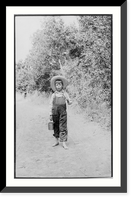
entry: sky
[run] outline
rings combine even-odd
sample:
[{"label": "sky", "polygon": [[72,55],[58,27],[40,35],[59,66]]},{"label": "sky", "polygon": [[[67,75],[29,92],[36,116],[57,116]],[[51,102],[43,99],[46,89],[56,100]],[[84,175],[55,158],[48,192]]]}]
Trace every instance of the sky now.
[{"label": "sky", "polygon": [[[15,40],[16,48],[15,46],[16,52],[16,63],[20,60],[24,60],[28,54],[30,49],[31,49],[32,45],[31,37],[35,31],[36,32],[39,29],[41,29],[41,25],[42,19],[45,17],[41,16],[16,16],[15,21]],[[73,22],[76,22],[76,17],[74,16],[62,16],[62,18],[66,24],[69,24]]]}]

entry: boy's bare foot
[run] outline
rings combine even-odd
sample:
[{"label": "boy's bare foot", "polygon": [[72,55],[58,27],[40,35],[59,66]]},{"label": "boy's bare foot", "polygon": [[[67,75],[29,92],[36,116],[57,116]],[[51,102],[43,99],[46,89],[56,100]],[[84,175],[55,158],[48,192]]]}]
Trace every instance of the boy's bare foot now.
[{"label": "boy's bare foot", "polygon": [[59,145],[59,141],[60,140],[56,139],[55,143],[51,146],[54,147],[58,145]]},{"label": "boy's bare foot", "polygon": [[55,146],[59,145],[59,142],[55,143],[51,146],[53,147],[57,147]]},{"label": "boy's bare foot", "polygon": [[67,151],[68,148],[65,142],[62,143],[64,144],[62,144],[64,149],[66,149]]}]

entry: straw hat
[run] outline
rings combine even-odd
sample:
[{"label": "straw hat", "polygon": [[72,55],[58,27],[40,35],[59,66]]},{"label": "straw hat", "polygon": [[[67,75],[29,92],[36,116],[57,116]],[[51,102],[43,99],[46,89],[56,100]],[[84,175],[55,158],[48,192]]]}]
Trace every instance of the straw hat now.
[{"label": "straw hat", "polygon": [[56,80],[61,80],[63,84],[63,88],[64,90],[67,86],[69,84],[67,79],[63,76],[54,76],[51,80],[51,89],[52,87],[53,91],[57,91],[56,90],[55,84]]}]

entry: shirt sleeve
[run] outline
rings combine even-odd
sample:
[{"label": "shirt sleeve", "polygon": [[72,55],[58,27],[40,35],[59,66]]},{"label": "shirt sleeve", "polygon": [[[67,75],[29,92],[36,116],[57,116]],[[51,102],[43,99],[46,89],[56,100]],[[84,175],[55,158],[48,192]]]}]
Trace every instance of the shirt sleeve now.
[{"label": "shirt sleeve", "polygon": [[53,102],[54,98],[54,92],[51,96],[49,106],[49,110],[50,110],[49,114],[52,115]]},{"label": "shirt sleeve", "polygon": [[68,93],[66,91],[64,94],[68,104],[71,105],[72,104],[72,100],[70,98]]}]

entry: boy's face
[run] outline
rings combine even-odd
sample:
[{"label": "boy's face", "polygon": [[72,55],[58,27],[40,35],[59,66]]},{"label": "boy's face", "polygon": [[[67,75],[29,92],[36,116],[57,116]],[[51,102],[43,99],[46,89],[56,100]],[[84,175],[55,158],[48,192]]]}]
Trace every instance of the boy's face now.
[{"label": "boy's face", "polygon": [[63,87],[62,82],[63,81],[56,81],[55,86],[56,86],[56,90],[59,91],[61,91]]}]

